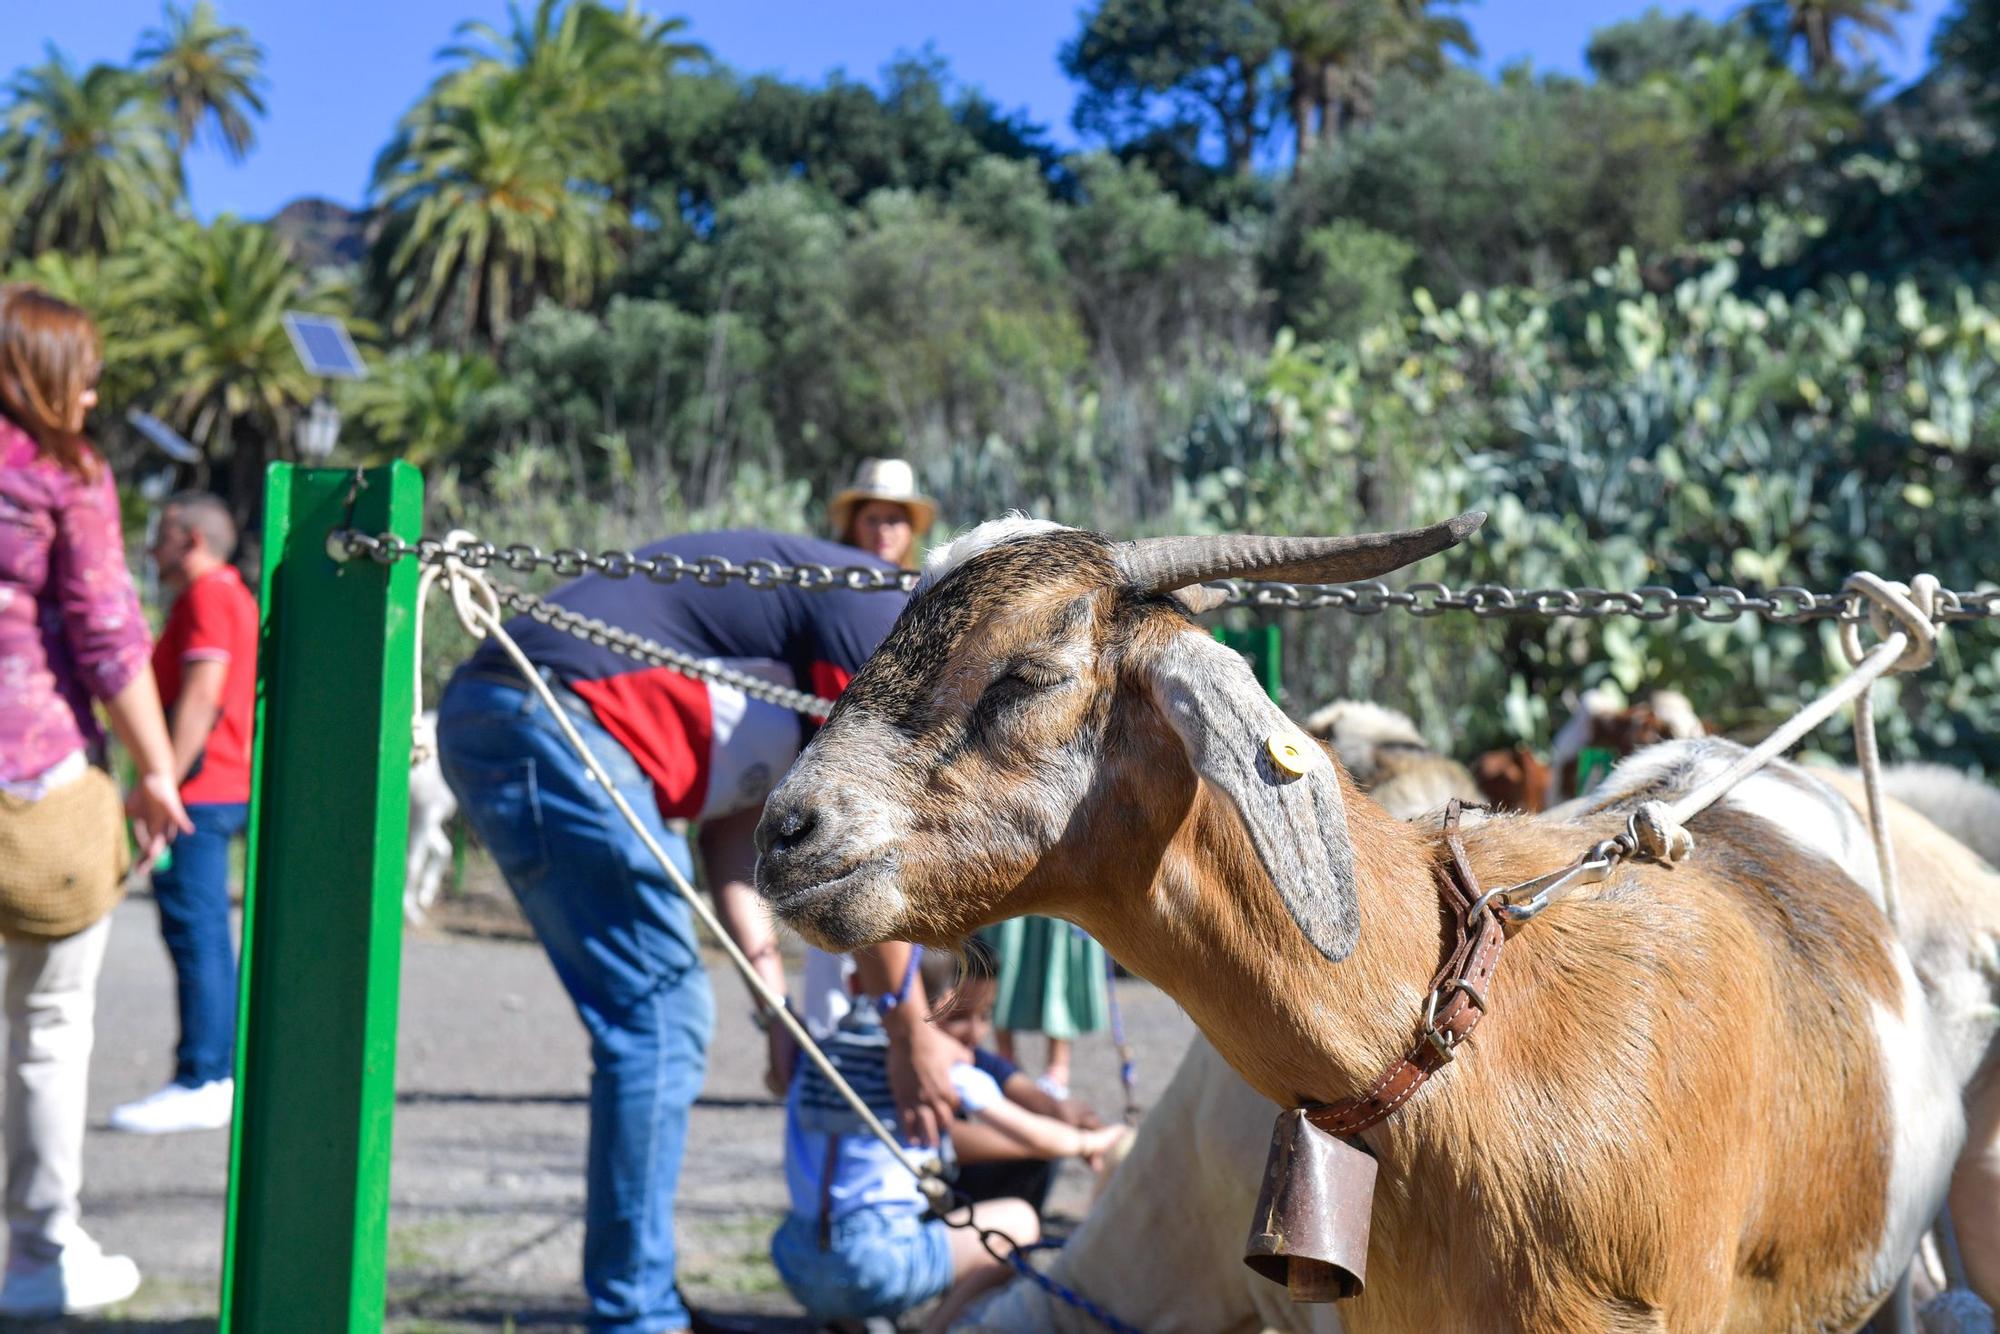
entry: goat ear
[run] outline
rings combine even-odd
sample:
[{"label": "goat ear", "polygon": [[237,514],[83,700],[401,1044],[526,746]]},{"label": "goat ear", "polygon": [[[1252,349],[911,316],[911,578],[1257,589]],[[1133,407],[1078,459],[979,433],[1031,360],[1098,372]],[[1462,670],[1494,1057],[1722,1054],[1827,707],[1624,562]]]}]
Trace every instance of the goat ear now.
[{"label": "goat ear", "polygon": [[[1151,663],[1149,684],[1158,707],[1179,736],[1198,775],[1233,803],[1269,876],[1298,927],[1324,956],[1337,963],[1351,952],[1359,935],[1353,847],[1348,834],[1338,777],[1329,758],[1268,699],[1239,655],[1202,632],[1177,633]],[[1297,741],[1303,774],[1282,769],[1271,754],[1272,737]]]}]

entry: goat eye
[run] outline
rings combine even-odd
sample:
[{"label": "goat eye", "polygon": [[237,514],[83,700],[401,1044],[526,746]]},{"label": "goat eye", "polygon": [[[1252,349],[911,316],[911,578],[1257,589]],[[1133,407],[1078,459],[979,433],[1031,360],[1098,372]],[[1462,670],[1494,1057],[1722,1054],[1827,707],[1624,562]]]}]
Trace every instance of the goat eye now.
[{"label": "goat eye", "polygon": [[1037,689],[1052,688],[1065,682],[1069,678],[1065,672],[1049,664],[1032,660],[1022,660],[1010,665],[1005,677]]}]

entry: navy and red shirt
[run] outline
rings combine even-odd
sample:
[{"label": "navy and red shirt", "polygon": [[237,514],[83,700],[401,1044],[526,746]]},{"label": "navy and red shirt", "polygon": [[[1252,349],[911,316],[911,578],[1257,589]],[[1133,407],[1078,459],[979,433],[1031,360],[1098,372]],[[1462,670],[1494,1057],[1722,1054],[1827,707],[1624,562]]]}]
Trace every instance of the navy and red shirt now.
[{"label": "navy and red shirt", "polygon": [[[778,773],[817,723],[665,667],[650,666],[524,616],[511,619],[506,628],[528,658],[584,699],[608,733],[629,751],[654,784],[663,815],[689,819],[743,803],[713,797],[719,786],[759,800]],[[886,635],[907,599],[895,591],[753,589],[740,582],[708,588],[688,577],[667,585],[636,575],[621,580],[591,573],[556,590],[545,600],[680,651],[831,698],[837,696]],[[852,547],[816,538],[754,530],[682,534],[639,549],[639,556],[722,557],[739,566],[755,559],[800,564],[892,566]],[[504,650],[488,641],[466,666],[473,670],[509,670]]]}]

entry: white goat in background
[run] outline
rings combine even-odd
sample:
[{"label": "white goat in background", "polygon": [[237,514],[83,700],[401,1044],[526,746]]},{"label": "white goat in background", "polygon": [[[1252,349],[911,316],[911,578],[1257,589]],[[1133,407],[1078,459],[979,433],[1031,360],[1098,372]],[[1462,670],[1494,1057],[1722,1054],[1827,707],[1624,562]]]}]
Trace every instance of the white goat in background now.
[{"label": "white goat in background", "polygon": [[435,711],[425,711],[414,720],[409,793],[409,816],[403,908],[406,924],[424,926],[453,862],[453,845],[445,827],[457,810],[457,802],[445,780],[438,757]]},{"label": "white goat in background", "polygon": [[1890,766],[1883,771],[1884,790],[1893,797],[1922,812],[1928,819],[1981,857],[1990,866],[2000,869],[2000,790],[1965,773],[1939,764],[1912,763]]},{"label": "white goat in background", "polygon": [[1458,761],[1432,750],[1407,714],[1369,701],[1338,700],[1308,715],[1302,724],[1309,735],[1328,741],[1352,777],[1392,814],[1404,819],[1442,807],[1453,798],[1475,805],[1484,799],[1470,771]]}]

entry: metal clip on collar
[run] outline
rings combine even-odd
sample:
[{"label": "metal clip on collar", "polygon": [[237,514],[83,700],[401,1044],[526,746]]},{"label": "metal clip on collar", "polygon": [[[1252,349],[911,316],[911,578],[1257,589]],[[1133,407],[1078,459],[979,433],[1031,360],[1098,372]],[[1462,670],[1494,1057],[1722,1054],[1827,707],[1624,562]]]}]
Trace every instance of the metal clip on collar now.
[{"label": "metal clip on collar", "polygon": [[1531,920],[1553,903],[1579,887],[1601,883],[1609,878],[1618,861],[1601,844],[1572,866],[1513,885],[1488,890],[1473,905],[1471,915],[1475,917],[1491,904],[1498,903],[1497,910],[1508,924],[1517,925]]}]

